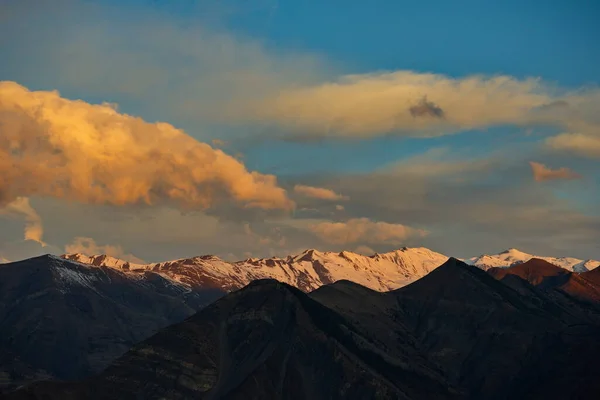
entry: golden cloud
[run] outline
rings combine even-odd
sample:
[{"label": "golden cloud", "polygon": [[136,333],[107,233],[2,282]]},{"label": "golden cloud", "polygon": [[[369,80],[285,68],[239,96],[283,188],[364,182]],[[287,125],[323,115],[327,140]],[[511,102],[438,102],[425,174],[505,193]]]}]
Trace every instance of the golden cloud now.
[{"label": "golden cloud", "polygon": [[250,104],[241,104],[228,110],[231,118],[268,124],[276,124],[292,130],[307,132],[316,136],[339,137],[369,137],[393,133],[404,136],[433,137],[473,129],[481,129],[501,125],[515,125],[524,126],[549,124],[565,127],[578,126],[587,129],[598,124],[589,121],[595,117],[588,111],[600,104],[600,94],[596,91],[563,92],[561,96],[557,96],[558,90],[538,79],[520,80],[510,76],[471,76],[463,78],[453,78],[438,74],[418,73],[409,71],[344,76],[336,81],[312,86],[297,86],[293,88],[283,88],[278,94]]},{"label": "golden cloud", "polygon": [[355,218],[344,222],[321,222],[310,226],[309,229],[321,239],[329,243],[334,244],[343,245],[355,243],[372,244],[389,244],[398,245],[408,238],[419,237],[424,237],[428,235],[427,231],[410,227],[400,224],[394,224],[383,222],[376,222],[366,218]]},{"label": "golden cloud", "polygon": [[222,151],[197,141],[182,131],[166,123],[148,123],[139,118],[120,113],[110,104],[93,105],[80,100],[67,100],[55,91],[31,91],[15,82],[0,82],[0,124],[2,131],[0,138],[0,203],[6,203],[23,196],[47,196],[73,200],[84,203],[117,205],[170,203],[183,209],[205,209],[221,202],[232,202],[244,208],[278,209],[291,210],[295,205],[287,196],[286,191],[278,186],[275,176],[248,171],[242,163]]}]

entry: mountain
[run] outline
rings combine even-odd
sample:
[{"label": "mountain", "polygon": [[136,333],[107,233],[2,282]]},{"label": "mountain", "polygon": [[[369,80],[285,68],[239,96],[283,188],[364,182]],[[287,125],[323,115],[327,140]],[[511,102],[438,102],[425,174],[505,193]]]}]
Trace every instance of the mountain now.
[{"label": "mountain", "polygon": [[598,268],[591,271],[582,273],[581,276],[585,279],[591,282],[596,285],[600,286],[600,268]]},{"label": "mountain", "polygon": [[414,349],[387,350],[375,346],[361,328],[297,289],[273,280],[259,280],[241,290],[228,295],[184,322],[165,329],[134,348],[99,376],[78,384],[37,384],[8,398],[35,398],[42,393],[49,399],[131,399],[135,398],[202,399],[413,399],[417,398],[438,399],[458,398],[458,394],[438,371]]},{"label": "mountain", "polygon": [[81,254],[66,254],[60,257],[82,263],[108,267],[132,274],[137,274],[151,271],[163,274],[171,279],[195,286],[218,288],[228,291],[239,289],[258,279],[275,279],[308,292],[326,284],[341,280],[349,280],[379,291],[386,291],[398,288],[424,276],[447,260],[448,257],[425,248],[404,248],[392,252],[367,256],[345,251],[339,253],[331,252],[320,252],[313,249],[307,250],[300,254],[282,258],[250,259],[229,263],[215,256],[204,256],[146,265],[132,264],[125,261],[102,255],[89,257]]},{"label": "mountain", "polygon": [[594,260],[585,260],[569,257],[545,257],[533,255],[511,248],[500,253],[492,255],[483,255],[464,260],[467,264],[474,265],[485,270],[495,267],[508,267],[528,261],[533,258],[541,259],[567,270],[580,273],[592,270],[600,266],[600,261]]},{"label": "mountain", "polygon": [[221,290],[196,288],[171,280],[151,271],[133,275],[109,267],[94,267],[47,255],[22,261],[0,265],[0,387],[16,385],[43,377],[66,379],[81,378],[100,371],[135,344],[168,325],[181,321],[223,294]]},{"label": "mountain", "polygon": [[[569,302],[568,296],[549,296],[516,274],[500,281],[480,269],[452,258],[425,277],[401,289],[382,293],[348,281],[340,281],[306,294],[286,284],[270,280],[257,281],[240,290],[227,295],[183,322],[168,327],[133,348],[99,375],[76,383],[39,382],[9,394],[7,400],[36,399],[210,399],[473,399],[477,398],[498,399],[596,398],[600,385],[595,368],[600,354],[600,315],[584,303]],[[578,307],[582,313],[570,313],[571,307]]]},{"label": "mountain", "polygon": [[[283,258],[250,259],[234,262],[227,262],[215,256],[209,255],[151,264],[135,264],[105,255],[88,256],[81,254],[65,254],[60,257],[82,263],[112,268],[129,273],[138,274],[147,271],[157,272],[170,279],[196,286],[218,288],[227,291],[239,289],[256,279],[275,279],[293,286],[307,292],[314,290],[321,286],[341,280],[349,280],[378,291],[388,291],[402,287],[424,276],[446,261],[449,257],[425,248],[405,248],[394,251],[366,256],[346,251],[338,252],[322,252],[312,249]],[[536,257],[515,249],[511,249],[496,255],[485,255],[466,260],[467,263],[485,270],[495,267],[505,268],[525,262]],[[585,261],[573,258],[561,258],[541,257],[546,261],[566,269],[577,272],[584,272],[596,268],[600,262],[591,260]]]},{"label": "mountain", "polygon": [[545,260],[534,258],[524,263],[515,265],[508,268],[492,268],[488,270],[489,274],[497,279],[502,280],[511,275],[517,276],[535,286],[543,290],[551,290],[563,292],[576,299],[593,303],[600,303],[600,280],[596,279],[600,274],[600,268],[595,270],[579,274],[571,272],[551,264]]}]

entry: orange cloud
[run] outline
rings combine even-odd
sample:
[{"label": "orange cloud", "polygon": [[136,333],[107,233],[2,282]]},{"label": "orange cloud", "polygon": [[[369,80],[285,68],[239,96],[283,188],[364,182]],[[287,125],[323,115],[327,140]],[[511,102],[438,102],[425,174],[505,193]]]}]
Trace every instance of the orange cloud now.
[{"label": "orange cloud", "polygon": [[198,141],[168,123],[148,123],[139,118],[120,113],[110,104],[93,105],[80,100],[69,100],[61,97],[58,92],[31,91],[13,82],[0,82],[0,124],[2,128],[0,139],[0,203],[6,203],[23,196],[47,196],[74,200],[84,203],[117,205],[171,203],[183,209],[205,209],[221,202],[232,202],[244,208],[291,209],[295,206],[283,189],[279,187],[275,176],[248,171],[241,162],[219,150]]},{"label": "orange cloud", "polygon": [[310,186],[302,185],[295,185],[294,192],[307,197],[324,200],[338,201],[341,200],[350,200],[347,196],[340,195],[329,189]]},{"label": "orange cloud", "polygon": [[558,169],[554,169],[549,168],[543,164],[535,162],[529,162],[532,169],[534,179],[539,182],[551,180],[567,180],[580,179],[582,176],[569,169],[564,167]]},{"label": "orange cloud", "polygon": [[374,222],[367,218],[356,218],[343,222],[323,222],[311,225],[309,229],[320,238],[329,243],[343,245],[354,243],[379,244],[391,244],[398,245],[408,238],[417,237],[423,237],[427,236],[428,232],[424,230],[412,228],[401,224],[393,224],[382,222]]},{"label": "orange cloud", "polygon": [[102,254],[113,257],[136,264],[145,264],[145,261],[131,254],[126,254],[121,246],[103,245],[98,245],[94,239],[85,237],[76,237],[71,244],[65,245],[65,252],[70,254],[77,253],[89,256],[100,255]]}]

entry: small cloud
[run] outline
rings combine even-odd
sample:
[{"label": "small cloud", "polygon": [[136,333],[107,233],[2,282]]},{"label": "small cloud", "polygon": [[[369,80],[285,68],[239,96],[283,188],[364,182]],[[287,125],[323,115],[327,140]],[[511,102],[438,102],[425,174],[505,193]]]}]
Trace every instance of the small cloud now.
[{"label": "small cloud", "polygon": [[76,237],[71,244],[65,245],[65,253],[78,253],[90,256],[95,255],[103,254],[137,264],[145,264],[145,261],[131,254],[126,254],[121,246],[107,245],[98,245],[94,239],[86,237]]},{"label": "small cloud", "polygon": [[361,254],[367,256],[375,254],[375,251],[371,248],[367,246],[361,245],[362,246],[358,246],[354,251],[356,253]]},{"label": "small cloud", "polygon": [[345,201],[349,200],[349,197],[338,194],[333,191],[329,189],[310,186],[302,185],[296,185],[294,188],[294,192],[303,196],[323,200],[338,201],[342,200]]},{"label": "small cloud", "polygon": [[218,139],[213,139],[211,142],[214,148],[215,147],[224,147],[226,144],[226,142],[222,140]]},{"label": "small cloud", "polygon": [[42,245],[42,247],[46,247],[47,245],[43,240],[43,226],[41,218],[34,208],[31,206],[28,197],[17,197],[16,199],[9,203],[2,209],[0,209],[0,215],[17,215],[25,217],[26,223],[24,233],[24,239],[34,241]]},{"label": "small cloud", "polygon": [[445,117],[443,109],[434,103],[430,101],[428,101],[425,95],[417,104],[410,107],[409,110],[410,114],[414,117],[432,117],[441,119]]},{"label": "small cloud", "polygon": [[383,222],[374,222],[367,218],[357,218],[342,222],[323,222],[309,226],[309,229],[321,239],[329,243],[334,244],[343,245],[355,243],[378,244],[386,244],[399,245],[408,238],[417,237],[423,237],[427,236],[428,232],[423,230],[410,227],[400,224],[394,224]]},{"label": "small cloud", "polygon": [[343,205],[339,205],[339,204],[335,206],[335,208],[337,211],[341,211],[345,210],[345,207]]},{"label": "small cloud", "polygon": [[573,171],[568,168],[562,167],[558,169],[552,169],[548,167],[543,164],[535,162],[529,162],[532,169],[534,179],[539,182],[551,180],[569,180],[580,179],[582,176]]}]

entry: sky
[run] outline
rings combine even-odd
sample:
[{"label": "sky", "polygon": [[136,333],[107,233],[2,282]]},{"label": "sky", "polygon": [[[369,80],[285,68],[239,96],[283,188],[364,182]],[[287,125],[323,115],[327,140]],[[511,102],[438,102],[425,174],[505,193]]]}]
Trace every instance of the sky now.
[{"label": "sky", "polygon": [[74,252],[111,255],[134,261],[153,262],[213,253],[228,260],[289,255],[311,248],[327,251],[349,250],[365,254],[421,246],[456,257],[468,257],[515,248],[537,255],[600,259],[600,45],[600,5],[587,1],[454,1],[321,1],[81,0],[3,0],[0,9],[0,260],[16,260],[40,254]]}]

